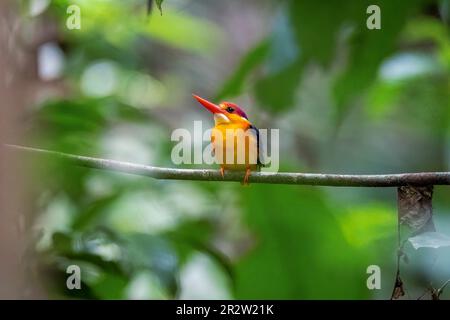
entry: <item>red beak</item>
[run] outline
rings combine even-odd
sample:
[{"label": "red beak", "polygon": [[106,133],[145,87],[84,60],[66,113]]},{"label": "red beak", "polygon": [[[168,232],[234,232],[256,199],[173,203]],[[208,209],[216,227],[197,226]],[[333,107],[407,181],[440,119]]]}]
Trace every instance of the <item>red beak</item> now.
[{"label": "red beak", "polygon": [[225,111],[220,108],[219,106],[204,99],[194,94],[193,93],[193,97],[201,104],[207,109],[214,114],[219,113],[225,114]]}]

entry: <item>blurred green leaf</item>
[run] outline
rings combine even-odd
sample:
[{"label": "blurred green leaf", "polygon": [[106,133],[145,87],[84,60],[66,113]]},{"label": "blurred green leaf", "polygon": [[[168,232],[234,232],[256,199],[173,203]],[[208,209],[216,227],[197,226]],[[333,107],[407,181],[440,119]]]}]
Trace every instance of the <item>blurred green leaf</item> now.
[{"label": "blurred green leaf", "polygon": [[450,77],[432,76],[430,77],[425,77],[412,81],[405,86],[399,104],[403,107],[403,111],[407,110],[407,120],[409,125],[415,127],[418,133],[430,135],[435,139],[436,134],[442,137],[447,135],[450,117],[450,108],[449,91]]},{"label": "blurred green leaf", "polygon": [[395,233],[397,222],[397,216],[396,209],[380,203],[373,203],[363,206],[357,205],[353,205],[344,212],[338,215],[338,221],[339,221],[344,235],[348,243],[356,247],[362,247],[371,244],[384,238],[393,239]]},{"label": "blurred green leaf", "polygon": [[73,220],[72,227],[74,230],[78,230],[93,226],[95,221],[103,214],[108,207],[112,205],[119,195],[119,193],[114,193],[116,194],[109,195],[99,199],[95,199],[95,201],[88,206],[84,211],[78,213],[77,217]]},{"label": "blurred green leaf", "polygon": [[219,90],[214,100],[222,100],[227,97],[235,96],[241,93],[243,89],[245,82],[249,75],[257,66],[261,64],[266,57],[269,49],[269,43],[266,41],[262,41],[254,47],[248,51],[244,57],[240,61],[239,65],[233,73],[225,82]]},{"label": "blurred green leaf", "polygon": [[43,105],[36,115],[37,116],[37,120],[42,122],[42,125],[55,130],[74,131],[80,131],[84,132],[89,131],[98,131],[104,123],[104,117],[100,111],[98,102],[94,101],[66,100],[61,100],[57,101],[51,101]]},{"label": "blurred green leaf", "polygon": [[[56,5],[52,6],[58,18],[65,22],[61,24],[61,32],[66,34],[66,38],[76,42],[88,43],[87,38],[91,39],[94,34],[113,45],[116,49],[127,50],[139,36],[146,36],[177,48],[200,53],[206,50],[219,47],[222,36],[220,29],[213,23],[205,19],[187,14],[186,12],[174,10],[163,16],[154,16],[150,19],[139,19],[136,15],[135,7],[131,1],[107,1],[99,0],[83,1],[82,18],[82,27],[76,34],[65,28],[66,10],[67,6],[71,4],[69,0],[58,0]],[[162,4],[162,0],[158,0],[156,4],[158,8]]]},{"label": "blurred green leaf", "polygon": [[234,279],[234,275],[231,263],[220,251],[212,247],[211,243],[212,239],[211,238],[213,234],[213,226],[211,222],[203,220],[196,221],[187,221],[181,224],[174,230],[166,234],[177,249],[180,260],[180,264],[184,264],[193,252],[201,252],[210,255],[216,262],[220,264],[227,273],[230,279]]},{"label": "blurred green leaf", "polygon": [[254,93],[256,98],[261,106],[273,112],[278,112],[286,110],[294,106],[296,90],[300,81],[304,66],[304,62],[299,54],[299,49],[292,31],[291,25],[287,16],[287,11],[284,7],[276,16],[272,33],[269,39],[269,46],[263,70],[263,75],[254,83]]},{"label": "blurred green leaf", "polygon": [[162,17],[153,17],[141,32],[154,38],[165,42],[175,47],[195,52],[198,54],[210,54],[220,48],[220,42],[223,38],[221,30],[213,23],[205,19],[188,15],[185,13],[174,11]]},{"label": "blurred green leaf", "polygon": [[188,243],[193,244],[202,244],[206,243],[211,240],[211,237],[213,233],[213,225],[209,221],[203,220],[188,220],[178,225],[177,228],[166,233],[169,238],[184,244]]},{"label": "blurred green leaf", "polygon": [[[447,73],[450,68],[450,28],[446,25],[439,20],[432,17],[419,16],[408,20],[405,30],[402,36],[402,40],[406,42],[415,41],[413,42],[423,43],[431,40],[435,44],[438,46],[437,54],[443,66],[445,66]],[[450,10],[450,6],[448,1],[442,1],[441,10],[444,17],[444,10],[447,10],[447,17]]]},{"label": "blurred green leaf", "polygon": [[56,232],[52,237],[53,248],[59,253],[64,254],[70,253],[73,251],[72,244],[72,240],[67,234],[60,232]]},{"label": "blurred green leaf", "polygon": [[[104,257],[100,255],[99,246],[95,244],[88,244],[84,234],[70,234],[57,232],[52,236],[53,251],[59,259],[63,258],[66,259],[88,262],[97,266],[104,272],[114,273],[118,274],[125,275],[125,272],[119,263],[115,261],[105,259]],[[66,265],[62,265],[64,273]],[[97,237],[100,235],[97,232]]]},{"label": "blurred green leaf", "polygon": [[[289,16],[295,39],[300,49],[300,53],[305,60],[319,63],[327,67],[334,56],[337,39],[337,35],[340,29],[342,21],[350,14],[354,7],[359,1],[333,1],[319,2],[307,0],[290,0],[288,10]],[[360,12],[360,16],[364,16],[365,10]]]},{"label": "blurred green leaf", "polygon": [[[236,265],[236,296],[240,299],[276,299],[353,298],[367,295],[364,273],[360,271],[367,267],[355,257],[355,251],[345,240],[331,210],[327,205],[320,191],[309,188],[293,188],[286,186],[254,185],[242,191],[245,214],[247,223],[255,235],[255,247]],[[333,211],[339,210],[334,206]]]},{"label": "blurred green leaf", "polygon": [[178,270],[178,259],[175,251],[169,241],[162,237],[144,234],[133,233],[126,236],[125,241],[126,251],[125,251],[128,267],[130,267],[136,272],[142,269],[149,269],[155,274],[169,291],[174,295],[177,289],[177,284],[176,273]]},{"label": "blurred green leaf", "polygon": [[316,62],[326,66],[330,65],[331,60],[334,56],[337,37],[342,22],[350,7],[347,3],[335,1],[323,3],[318,3],[311,1],[298,0],[296,1],[289,1],[287,7],[280,11],[276,18],[271,39],[269,55],[266,64],[266,73],[255,85],[255,95],[261,105],[273,112],[285,111],[295,105],[297,89],[306,65],[312,62]]},{"label": "blurred green leaf", "polygon": [[128,279],[124,277],[114,273],[103,273],[100,280],[96,283],[91,286],[92,291],[96,294],[99,299],[104,299],[111,300],[122,299],[126,298],[125,295],[125,290],[128,283]]},{"label": "blurred green leaf", "polygon": [[368,113],[372,118],[377,120],[384,119],[384,116],[388,115],[388,113],[395,111],[395,107],[397,102],[400,97],[403,86],[401,83],[395,83],[389,82],[377,81],[370,89],[366,98],[367,104],[367,109]]},{"label": "blurred green leaf", "polygon": [[255,95],[263,107],[273,112],[280,112],[288,109],[294,106],[295,100],[295,93],[302,74],[304,64],[302,60],[298,60],[282,70],[276,73],[261,79],[256,82],[255,87]]},{"label": "blurred green leaf", "polygon": [[163,0],[155,0],[156,5],[158,9],[160,11],[161,17],[163,13],[162,7],[162,4]]},{"label": "blurred green leaf", "polygon": [[360,2],[360,6],[353,6],[353,8],[359,8],[358,12],[362,13],[354,17],[354,29],[349,41],[350,49],[347,65],[338,76],[335,81],[334,88],[334,95],[337,107],[336,114],[338,121],[342,118],[352,99],[356,96],[361,95],[376,78],[378,69],[383,59],[393,53],[400,34],[409,16],[416,12],[423,1],[419,0],[407,1],[394,1],[385,0],[376,2],[381,10],[381,30],[369,30],[366,26],[367,14],[362,14],[369,3],[367,2]]},{"label": "blurred green leaf", "polygon": [[[99,275],[84,283],[98,299],[116,299],[125,298],[124,290],[134,275],[144,272],[154,276],[156,281],[162,285],[161,290],[169,292],[174,297],[178,289],[176,276],[178,265],[177,257],[169,242],[162,237],[140,234],[130,234],[119,237],[111,231],[105,228],[92,230],[82,233],[67,234],[58,232],[53,235],[53,251],[54,259],[65,262],[60,267],[60,271],[65,272],[66,265],[73,264],[86,266],[90,265],[98,267]],[[82,272],[88,271],[82,268]]]}]

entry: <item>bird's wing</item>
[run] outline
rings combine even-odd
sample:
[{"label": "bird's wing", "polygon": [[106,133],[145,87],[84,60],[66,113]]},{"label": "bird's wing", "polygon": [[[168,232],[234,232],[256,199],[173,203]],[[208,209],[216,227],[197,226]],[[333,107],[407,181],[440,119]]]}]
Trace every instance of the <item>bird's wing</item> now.
[{"label": "bird's wing", "polygon": [[263,167],[265,166],[264,152],[264,147],[262,142],[260,138],[259,130],[254,125],[250,125],[251,132],[256,135],[257,147],[258,158],[257,161],[258,166],[262,166]]}]

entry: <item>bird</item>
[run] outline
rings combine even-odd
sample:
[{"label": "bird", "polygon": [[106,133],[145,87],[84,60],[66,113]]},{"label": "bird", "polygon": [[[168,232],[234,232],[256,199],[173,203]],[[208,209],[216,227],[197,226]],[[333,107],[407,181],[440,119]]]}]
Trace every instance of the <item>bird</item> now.
[{"label": "bird", "polygon": [[[245,171],[244,179],[242,185],[248,185],[251,171],[259,171],[264,166],[262,156],[262,148],[259,130],[250,122],[245,112],[237,104],[230,102],[222,102],[218,104],[213,103],[194,94],[192,95],[199,103],[213,114],[215,124],[211,133],[211,138],[212,148],[217,161],[220,163],[220,172],[223,179],[226,170],[235,171]],[[227,153],[233,153],[233,157],[227,157]],[[230,145],[229,141],[230,137],[232,140]],[[244,151],[243,155],[238,153]]]}]

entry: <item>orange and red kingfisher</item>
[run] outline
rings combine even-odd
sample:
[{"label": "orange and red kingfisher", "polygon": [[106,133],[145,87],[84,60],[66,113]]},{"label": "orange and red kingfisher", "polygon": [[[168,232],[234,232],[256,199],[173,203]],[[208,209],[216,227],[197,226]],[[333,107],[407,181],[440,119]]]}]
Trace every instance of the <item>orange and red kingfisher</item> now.
[{"label": "orange and red kingfisher", "polygon": [[196,95],[192,95],[197,99],[200,104],[213,113],[215,124],[211,134],[211,140],[213,147],[213,151],[217,161],[220,163],[220,171],[223,178],[225,170],[240,171],[245,171],[243,184],[248,184],[251,171],[256,169],[258,172],[263,165],[260,135],[258,129],[249,121],[245,112],[236,104],[229,102],[223,102],[217,105],[202,98]]}]

